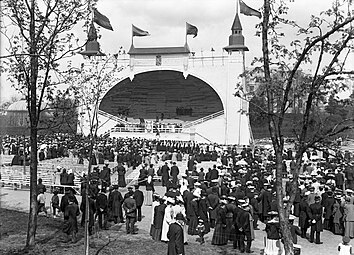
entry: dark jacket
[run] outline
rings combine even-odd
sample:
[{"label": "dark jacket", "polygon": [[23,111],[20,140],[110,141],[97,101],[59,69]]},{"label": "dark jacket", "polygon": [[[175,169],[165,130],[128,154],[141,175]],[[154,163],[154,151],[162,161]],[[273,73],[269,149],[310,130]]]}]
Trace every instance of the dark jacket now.
[{"label": "dark jacket", "polygon": [[127,217],[136,217],[136,211],[137,207],[136,204],[135,199],[129,197],[125,199],[123,204],[123,208]]},{"label": "dark jacket", "polygon": [[168,245],[168,250],[167,254],[170,255],[185,254],[184,247],[184,237],[183,228],[177,223],[173,223],[171,224],[170,224],[167,236],[169,240]]},{"label": "dark jacket", "polygon": [[103,193],[99,193],[96,199],[96,207],[97,211],[107,212],[108,206],[108,201],[107,196]]},{"label": "dark jacket", "polygon": [[143,192],[139,190],[135,190],[133,197],[134,198],[136,202],[136,206],[139,207],[141,207],[143,205],[144,197]]},{"label": "dark jacket", "polygon": [[323,231],[322,217],[323,211],[322,205],[318,202],[315,203],[310,205],[309,216],[309,217],[311,220],[315,220],[315,223],[311,223],[311,229],[315,231]]}]

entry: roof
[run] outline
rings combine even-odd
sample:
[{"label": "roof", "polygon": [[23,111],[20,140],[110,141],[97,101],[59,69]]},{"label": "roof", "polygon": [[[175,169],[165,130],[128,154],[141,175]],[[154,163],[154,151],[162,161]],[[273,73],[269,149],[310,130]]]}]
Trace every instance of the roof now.
[{"label": "roof", "polygon": [[240,21],[238,13],[237,12],[231,29],[232,30],[242,30],[242,26]]},{"label": "roof", "polygon": [[27,104],[26,100],[22,100],[15,102],[8,107],[7,110],[8,111],[27,111]]},{"label": "roof", "polygon": [[190,52],[188,45],[187,45],[180,47],[161,47],[141,48],[136,48],[132,45],[128,53],[128,54],[133,55],[153,55],[172,54],[189,54]]}]

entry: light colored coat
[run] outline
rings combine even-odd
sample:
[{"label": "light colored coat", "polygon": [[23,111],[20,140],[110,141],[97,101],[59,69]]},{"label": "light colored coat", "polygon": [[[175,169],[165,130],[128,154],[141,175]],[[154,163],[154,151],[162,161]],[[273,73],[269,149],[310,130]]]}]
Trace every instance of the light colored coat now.
[{"label": "light colored coat", "polygon": [[174,222],[175,213],[174,212],[172,206],[168,205],[165,209],[165,212],[163,221],[161,237],[161,241],[169,241],[167,234],[169,229],[169,225]]}]

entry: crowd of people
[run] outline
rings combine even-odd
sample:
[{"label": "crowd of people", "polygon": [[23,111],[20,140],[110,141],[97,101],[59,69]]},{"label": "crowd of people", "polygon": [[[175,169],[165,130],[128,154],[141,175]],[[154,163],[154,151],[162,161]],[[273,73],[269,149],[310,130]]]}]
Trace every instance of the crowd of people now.
[{"label": "crowd of people", "polygon": [[[100,228],[105,229],[109,226],[108,222],[119,223],[126,222],[126,233],[136,234],[135,224],[142,220],[142,204],[150,205],[152,217],[150,234],[153,240],[169,242],[169,248],[184,252],[184,246],[192,236],[197,236],[197,240],[203,245],[205,234],[212,232],[211,245],[225,245],[231,242],[234,248],[241,252],[252,253],[252,241],[256,238],[255,230],[259,229],[259,222],[264,223],[267,239],[264,249],[264,254],[280,254],[284,252],[278,214],[278,207],[275,195],[275,170],[274,155],[270,149],[260,148],[251,149],[247,147],[242,148],[217,146],[212,144],[202,145],[191,142],[165,141],[149,141],[142,139],[122,139],[100,138],[95,152],[97,164],[112,161],[117,162],[117,167],[111,170],[106,163],[105,170],[94,169],[88,185],[86,176],[82,177],[82,195],[89,191],[89,217],[90,235],[96,218]],[[298,236],[316,244],[321,244],[321,232],[325,230],[343,236],[342,253],[349,244],[350,239],[354,237],[354,172],[353,155],[348,151],[320,152],[309,150],[304,155],[304,163],[300,171],[298,187],[289,220],[292,224],[291,231],[294,245],[298,243]],[[84,198],[79,205],[72,191],[68,190],[59,203],[57,198],[52,199],[53,213],[59,210],[64,213],[65,230],[75,241],[77,229],[76,216],[81,212],[81,224],[84,224],[86,203]],[[289,179],[285,186],[285,204],[293,191],[291,183],[295,166],[292,149],[286,149],[284,153],[283,176]],[[128,186],[128,192],[122,195],[118,188],[126,186],[125,175],[127,168],[139,168],[139,176],[135,186]],[[156,193],[154,183],[155,176],[161,176],[162,186],[166,189],[164,193]],[[111,183],[109,177],[115,171],[121,172],[118,183]],[[208,169],[203,169],[199,163],[210,160],[216,164]],[[186,168],[180,169],[176,163],[186,161]],[[84,150],[77,150],[76,156],[85,155]],[[67,146],[68,150],[87,147]]]}]

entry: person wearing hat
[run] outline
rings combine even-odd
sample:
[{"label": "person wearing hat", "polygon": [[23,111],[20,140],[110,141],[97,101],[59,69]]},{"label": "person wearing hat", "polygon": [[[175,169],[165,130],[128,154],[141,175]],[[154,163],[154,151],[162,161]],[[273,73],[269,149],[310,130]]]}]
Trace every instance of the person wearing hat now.
[{"label": "person wearing hat", "polygon": [[309,228],[309,220],[310,220],[309,216],[309,212],[310,208],[308,203],[307,201],[307,197],[309,193],[310,192],[305,192],[301,199],[300,203],[299,204],[299,221],[298,225],[300,228],[301,232],[301,236],[302,238],[306,238],[307,229]]},{"label": "person wearing hat", "polygon": [[[96,198],[96,217],[98,217],[99,228],[102,229],[108,229],[108,225],[107,227],[108,221],[108,200],[106,195],[104,191],[101,189],[98,194]],[[103,225],[102,222],[102,217],[103,219]]]},{"label": "person wearing hat", "polygon": [[124,222],[123,217],[122,208],[123,198],[121,193],[118,189],[118,185],[113,185],[113,190],[109,193],[108,200],[108,207],[112,218],[115,224],[122,222]]},{"label": "person wearing hat", "polygon": [[168,165],[168,162],[164,162],[166,163],[161,167],[161,175],[162,185],[164,188],[167,184],[169,180],[170,176],[169,171],[170,173],[170,169]]},{"label": "person wearing hat", "polygon": [[169,226],[167,234],[168,242],[168,250],[167,254],[170,255],[185,255],[184,244],[184,238],[183,227],[185,223],[185,219],[183,215],[184,214],[178,213],[175,218],[175,222],[171,223]]},{"label": "person wearing hat", "polygon": [[199,200],[198,209],[199,218],[203,220],[204,228],[205,235],[206,234],[210,232],[210,225],[209,221],[208,208],[207,195],[206,191],[202,190],[201,193],[201,197]]},{"label": "person wearing hat", "polygon": [[193,194],[194,198],[191,200],[189,205],[190,209],[188,211],[188,220],[189,218],[188,233],[190,235],[197,235],[196,228],[198,224],[199,211],[198,204],[199,200],[201,196],[200,195],[201,191],[199,192],[198,190],[194,190]]},{"label": "person wearing hat", "polygon": [[207,200],[209,205],[209,211],[210,223],[210,227],[213,228],[215,227],[216,217],[217,219],[217,214],[216,210],[219,204],[220,198],[219,200],[218,192],[218,188],[219,187],[215,186],[211,188],[211,192],[213,192],[207,196]]},{"label": "person wearing hat", "polygon": [[167,205],[165,202],[165,198],[168,198],[166,197],[162,198],[159,198],[159,205],[157,205],[154,209],[153,225],[151,235],[153,240],[157,241],[161,241],[161,237],[163,224],[165,211]]},{"label": "person wearing hat", "polygon": [[129,234],[137,234],[136,230],[134,225],[135,225],[137,213],[135,212],[137,211],[136,202],[134,198],[133,197],[133,193],[126,198],[125,199],[123,203],[123,208],[125,212],[126,220],[126,233]]},{"label": "person wearing hat", "polygon": [[345,232],[344,230],[344,235],[349,237],[352,238],[354,237],[354,205],[351,201],[351,199],[350,197],[346,197],[344,207],[344,226]]},{"label": "person wearing hat", "polygon": [[63,232],[67,234],[68,237],[71,237],[71,242],[74,243],[76,242],[76,235],[78,231],[78,228],[77,217],[80,213],[78,205],[75,202],[72,196],[68,198],[68,204],[65,209],[64,214],[64,225]]},{"label": "person wearing hat", "polygon": [[228,236],[226,232],[226,207],[225,207],[227,203],[226,199],[221,199],[219,204],[216,209],[216,216],[215,227],[212,239],[212,245],[226,245],[228,241]]},{"label": "person wearing hat", "polygon": [[320,240],[320,234],[323,230],[322,218],[323,212],[323,208],[320,202],[321,201],[321,197],[316,195],[315,198],[315,203],[311,204],[310,207],[309,213],[309,217],[311,221],[310,240],[311,244],[315,241],[316,244],[323,244]]},{"label": "person wearing hat", "polygon": [[335,196],[335,201],[333,205],[333,233],[336,235],[342,235],[343,233],[342,220],[343,214],[341,208],[342,196],[338,194],[338,195]]},{"label": "person wearing hat", "polygon": [[297,244],[297,235],[301,235],[301,231],[298,226],[293,225],[294,221],[296,217],[294,215],[290,215],[289,218],[290,231],[292,236],[293,244]]},{"label": "person wearing hat", "polygon": [[178,176],[180,172],[178,166],[177,167],[176,162],[173,162],[172,165],[170,172],[170,174],[172,178],[172,182],[173,184],[177,184],[178,182]]},{"label": "person wearing hat", "polygon": [[141,210],[144,200],[144,195],[142,191],[140,189],[139,191],[139,186],[140,185],[136,184],[134,185],[135,189],[133,196],[136,202],[137,216],[137,221],[139,221],[139,223],[142,219],[142,210]]},{"label": "person wearing hat", "polygon": [[124,166],[119,162],[117,167],[118,179],[118,187],[126,187],[126,182],[125,178],[126,170]]},{"label": "person wearing hat", "polygon": [[128,192],[124,195],[124,200],[130,196],[134,194],[133,187],[132,186],[128,186],[127,188]]},{"label": "person wearing hat", "polygon": [[274,217],[266,223],[266,227],[265,229],[267,237],[265,246],[264,250],[264,254],[267,255],[278,254],[282,254],[282,247],[283,249],[280,239],[281,241],[281,234],[279,221],[278,217]]},{"label": "person wearing hat", "polygon": [[337,248],[339,252],[339,255],[351,255],[352,253],[352,245],[348,244],[350,243],[350,238],[347,236],[343,236],[342,241],[342,243],[338,244],[338,248]]},{"label": "person wearing hat", "polygon": [[99,177],[101,181],[102,184],[102,188],[103,192],[106,192],[107,186],[108,188],[111,184],[111,170],[108,166],[109,164],[108,160],[106,160],[104,161],[105,165],[99,175]]},{"label": "person wearing hat", "polygon": [[[235,225],[236,225],[238,229],[239,247],[241,253],[245,252],[248,253],[252,253],[251,248],[252,240],[254,240],[253,220],[251,215],[249,203],[245,200],[241,201],[242,200],[238,200],[240,209],[236,217]],[[245,246],[245,242],[246,240],[246,244]]]},{"label": "person wearing hat", "polygon": [[169,225],[174,221],[176,215],[173,209],[173,207],[175,204],[175,199],[171,197],[166,197],[166,203],[167,205],[164,212],[164,216],[163,220],[161,237],[161,241],[166,242],[170,241],[167,235],[169,229]]},{"label": "person wearing hat", "polygon": [[264,190],[262,190],[258,198],[257,199],[260,204],[261,209],[259,213],[259,217],[261,222],[265,223],[267,219],[268,215],[268,212],[271,211],[272,195],[271,190],[272,190],[271,186],[267,183],[264,183]]},{"label": "person wearing hat", "polygon": [[325,193],[327,193],[327,198],[323,201],[322,205],[324,208],[324,229],[329,230],[331,231],[333,228],[333,216],[332,218],[333,212],[333,204],[335,203],[335,199],[333,196],[333,191],[331,190],[329,190]]}]

